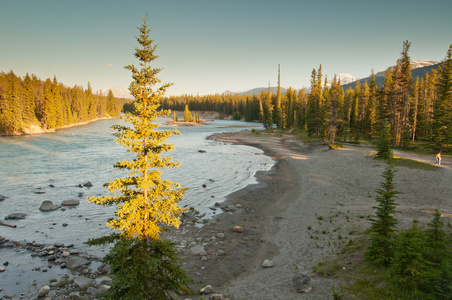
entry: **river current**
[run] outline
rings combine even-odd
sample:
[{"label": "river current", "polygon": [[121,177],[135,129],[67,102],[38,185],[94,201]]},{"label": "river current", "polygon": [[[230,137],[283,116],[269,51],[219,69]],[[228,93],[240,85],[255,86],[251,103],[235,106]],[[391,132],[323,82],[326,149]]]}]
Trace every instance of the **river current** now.
[{"label": "river current", "polygon": [[[79,249],[99,255],[94,247],[88,248],[83,244],[88,238],[101,236],[110,233],[110,229],[105,225],[106,221],[114,215],[115,208],[101,206],[89,203],[84,197],[109,194],[103,184],[115,178],[127,176],[127,172],[114,169],[113,165],[121,159],[134,157],[127,153],[125,148],[115,142],[111,126],[118,123],[118,119],[107,119],[85,125],[59,130],[54,133],[29,136],[0,137],[0,195],[7,197],[0,204],[0,220],[13,213],[26,213],[25,219],[4,221],[17,226],[16,228],[0,226],[0,236],[17,241],[37,242],[47,244],[59,243],[68,244],[73,243]],[[177,127],[181,134],[171,137],[169,142],[175,145],[175,149],[168,154],[181,164],[178,169],[165,170],[162,176],[189,188],[183,199],[179,204],[183,207],[193,207],[209,218],[213,212],[208,208],[216,202],[223,202],[227,195],[257,181],[254,176],[257,171],[269,170],[275,162],[255,147],[232,145],[206,139],[209,135],[220,132],[259,128],[259,124],[225,120],[215,120],[203,126]],[[61,270],[52,275],[41,272],[39,276],[29,275],[33,264],[38,262],[24,254],[5,249],[0,249],[1,264],[7,261],[15,266],[8,266],[7,271],[0,274],[0,296],[11,290],[15,293],[29,289],[32,283],[38,287],[52,276],[61,275]],[[80,205],[64,210],[59,209],[51,212],[42,212],[38,209],[44,200],[49,200],[59,206],[63,200],[76,199],[80,200]],[[82,186],[89,181],[93,187]],[[160,129],[171,128],[161,124]]]}]

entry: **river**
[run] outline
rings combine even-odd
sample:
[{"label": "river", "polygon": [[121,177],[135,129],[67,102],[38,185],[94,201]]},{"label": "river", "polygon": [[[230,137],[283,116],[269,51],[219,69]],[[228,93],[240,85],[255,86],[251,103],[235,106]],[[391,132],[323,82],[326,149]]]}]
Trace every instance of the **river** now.
[{"label": "river", "polygon": [[[102,257],[105,250],[94,247],[88,248],[83,244],[88,238],[101,236],[109,233],[110,229],[105,225],[107,219],[113,216],[115,208],[95,205],[88,202],[85,197],[90,196],[105,195],[109,192],[101,185],[115,178],[127,176],[126,172],[114,169],[113,165],[119,160],[132,157],[125,148],[115,142],[111,126],[118,123],[118,119],[107,119],[80,126],[59,130],[54,133],[26,136],[0,137],[0,195],[7,196],[0,204],[0,216],[2,220],[11,213],[26,213],[25,219],[5,221],[18,227],[14,228],[0,226],[0,236],[11,240],[51,244],[56,243],[75,244],[76,248]],[[190,188],[179,205],[183,207],[194,207],[209,218],[213,212],[208,207],[223,201],[228,194],[256,182],[254,175],[257,171],[270,169],[275,162],[256,148],[227,144],[216,141],[206,140],[207,136],[215,133],[256,128],[261,128],[259,124],[225,120],[215,120],[204,126],[177,127],[182,135],[174,135],[169,142],[175,144],[175,149],[168,154],[181,164],[178,169],[165,170],[163,177]],[[40,259],[30,257],[29,253],[0,248],[0,263],[9,262],[8,269],[0,274],[0,297],[8,293],[19,295],[47,283],[50,279],[60,276],[68,271],[57,268],[44,272],[31,271],[34,266],[40,263]],[[80,206],[48,212],[42,212],[38,209],[44,200],[51,200],[56,206],[69,199],[80,199]],[[82,186],[88,181],[92,183],[92,187]],[[160,129],[168,129],[168,126],[160,125]],[[250,126],[245,128],[239,126]]]}]

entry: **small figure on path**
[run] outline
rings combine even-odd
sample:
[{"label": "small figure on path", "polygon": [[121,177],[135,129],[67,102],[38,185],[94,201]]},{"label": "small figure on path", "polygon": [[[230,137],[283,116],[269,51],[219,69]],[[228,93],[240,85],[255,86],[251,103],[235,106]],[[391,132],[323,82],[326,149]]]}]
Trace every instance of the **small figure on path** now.
[{"label": "small figure on path", "polygon": [[436,163],[437,165],[441,165],[441,152],[439,152],[436,156]]}]

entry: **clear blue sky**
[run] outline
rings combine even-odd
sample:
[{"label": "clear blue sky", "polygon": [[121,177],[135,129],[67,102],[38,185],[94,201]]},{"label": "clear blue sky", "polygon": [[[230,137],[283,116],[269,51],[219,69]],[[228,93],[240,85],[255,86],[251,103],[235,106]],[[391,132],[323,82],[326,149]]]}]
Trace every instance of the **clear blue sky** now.
[{"label": "clear blue sky", "polygon": [[281,64],[281,86],[299,88],[310,85],[311,70],[322,65],[323,71],[329,78],[338,73],[349,73],[359,78],[368,77],[372,69],[376,72],[384,70],[399,58],[404,39],[411,42],[411,60],[429,59],[442,61],[452,40],[452,0],[371,1],[361,0],[322,1],[210,0],[122,1],[86,0],[0,0],[0,73],[12,70],[19,76],[32,73],[43,79],[56,77],[59,81],[71,86],[76,84],[85,87],[89,81],[94,91],[119,86],[127,89],[131,79],[130,72],[122,67],[128,64],[139,64],[133,55],[137,43],[135,39],[143,16],[149,15],[148,23],[152,29],[151,36],[159,45],[155,65],[164,68],[159,77],[165,82],[173,82],[174,86],[169,89],[167,95],[221,93],[226,90],[239,91],[276,84],[278,65]]}]

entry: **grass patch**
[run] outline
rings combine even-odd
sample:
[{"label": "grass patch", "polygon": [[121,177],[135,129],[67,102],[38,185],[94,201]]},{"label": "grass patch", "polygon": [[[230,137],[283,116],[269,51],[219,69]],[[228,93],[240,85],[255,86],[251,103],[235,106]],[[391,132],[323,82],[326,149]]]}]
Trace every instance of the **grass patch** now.
[{"label": "grass patch", "polygon": [[437,171],[442,168],[435,165],[414,160],[400,157],[394,156],[393,163],[394,166],[402,167],[406,167],[412,169],[418,169],[430,171]]},{"label": "grass patch", "polygon": [[330,144],[329,147],[329,149],[340,149],[344,148],[342,144]]}]

